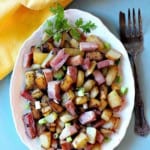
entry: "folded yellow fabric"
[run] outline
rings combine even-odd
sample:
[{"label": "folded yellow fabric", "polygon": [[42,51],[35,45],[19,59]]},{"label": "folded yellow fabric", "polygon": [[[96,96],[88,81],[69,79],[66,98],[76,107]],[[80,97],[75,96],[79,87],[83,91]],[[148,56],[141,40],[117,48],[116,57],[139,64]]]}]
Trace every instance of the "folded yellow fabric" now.
[{"label": "folded yellow fabric", "polygon": [[52,2],[47,5],[47,6],[40,10],[33,10],[26,7],[21,4],[20,1],[16,0],[0,0],[0,80],[4,78],[6,75],[12,71],[19,49],[25,40],[45,21],[47,17],[51,15],[51,13],[49,10],[50,7],[53,7],[56,2],[58,2],[63,6],[65,7],[73,1],[71,0],[51,0]]}]

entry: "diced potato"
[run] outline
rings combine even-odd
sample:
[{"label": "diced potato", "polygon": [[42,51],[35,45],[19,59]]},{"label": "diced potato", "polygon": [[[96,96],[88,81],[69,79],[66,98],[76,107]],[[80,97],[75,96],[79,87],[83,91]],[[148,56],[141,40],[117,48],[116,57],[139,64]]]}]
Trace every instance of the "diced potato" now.
[{"label": "diced potato", "polygon": [[106,121],[109,121],[112,116],[112,110],[108,109],[106,109],[102,112],[101,117],[102,119]]},{"label": "diced potato", "polygon": [[91,91],[90,93],[90,97],[93,98],[94,98],[99,94],[99,90],[97,86],[94,86]]},{"label": "diced potato", "polygon": [[100,86],[100,97],[101,101],[103,98],[105,100],[107,97],[108,91],[108,87],[104,84]]},{"label": "diced potato", "polygon": [[101,145],[97,143],[93,145],[95,146],[92,147],[92,150],[101,150]]},{"label": "diced potato", "polygon": [[100,101],[97,99],[92,98],[89,102],[89,108],[99,108],[100,104]]},{"label": "diced potato", "polygon": [[111,86],[112,90],[120,90],[121,86],[119,83],[113,82]]},{"label": "diced potato", "polygon": [[118,72],[118,67],[117,66],[114,66],[110,67],[106,76],[106,84],[109,86],[112,84],[116,77]]},{"label": "diced potato", "polygon": [[52,123],[58,118],[58,114],[54,112],[51,113],[47,116],[45,118],[48,123]]},{"label": "diced potato", "polygon": [[33,63],[36,64],[40,64],[41,65],[48,55],[48,53],[43,53],[39,50],[35,48],[33,52]]},{"label": "diced potato", "polygon": [[94,35],[89,35],[88,37],[87,35],[86,41],[89,42],[93,42],[97,43],[99,47],[98,50],[102,52],[105,52],[104,48],[104,44],[100,38]]},{"label": "diced potato", "polygon": [[84,83],[83,87],[85,90],[85,92],[89,92],[94,86],[96,83],[94,80],[90,79],[89,79]]},{"label": "diced potato", "polygon": [[43,96],[43,92],[39,89],[35,89],[34,92],[33,90],[31,94],[33,98],[38,99],[42,97]]},{"label": "diced potato", "polygon": [[85,147],[88,141],[88,137],[84,132],[83,134],[82,132],[78,134],[75,138],[72,143],[73,147],[77,149],[81,149]]},{"label": "diced potato", "polygon": [[81,49],[73,48],[64,48],[64,51],[65,53],[70,55],[71,56],[75,56],[79,55],[83,56],[84,54],[84,52],[82,51],[79,50]]},{"label": "diced potato", "polygon": [[77,78],[76,87],[78,87],[78,88],[82,86],[84,82],[84,72],[80,70],[78,70]]},{"label": "diced potato", "polygon": [[35,109],[35,107],[31,105],[30,107],[32,112],[33,118],[36,119],[40,119],[41,115],[39,110],[37,109]]},{"label": "diced potato", "polygon": [[102,134],[106,137],[107,137],[113,134],[113,131],[109,129],[101,128],[100,130]]},{"label": "diced potato", "polygon": [[70,114],[71,113],[65,112],[61,114],[63,115],[60,116],[60,120],[65,123],[75,119],[75,117]]},{"label": "diced potato", "polygon": [[59,104],[54,102],[54,101],[51,100],[49,103],[50,106],[52,110],[58,113],[61,113],[63,111],[63,107]]},{"label": "diced potato", "polygon": [[76,105],[80,105],[84,104],[88,101],[88,97],[86,96],[78,96],[77,98],[76,96],[75,103]]},{"label": "diced potato", "polygon": [[112,49],[108,51],[105,56],[106,56],[106,58],[113,60],[117,60],[121,57],[121,53],[117,52],[119,51],[113,50]]},{"label": "diced potato", "polygon": [[47,88],[47,84],[44,74],[37,72],[36,71],[36,75],[35,82],[38,88],[43,90]]},{"label": "diced potato", "polygon": [[107,129],[111,129],[115,130],[119,127],[120,123],[120,117],[111,117],[111,119],[103,125],[103,128]]},{"label": "diced potato", "polygon": [[87,77],[88,76],[92,74],[96,66],[96,61],[92,61],[91,64],[90,68],[86,70],[85,76]]},{"label": "diced potato", "polygon": [[42,68],[46,68],[46,64],[53,59],[55,55],[54,55],[52,51],[51,51],[43,61],[41,65]]},{"label": "diced potato", "polygon": [[35,72],[33,71],[27,71],[25,74],[25,88],[28,90],[30,90],[34,88],[35,82]]},{"label": "diced potato", "polygon": [[75,95],[73,91],[72,90],[68,90],[70,91],[65,92],[62,97],[63,103],[62,101],[63,106],[68,100],[74,100],[75,99]]},{"label": "diced potato", "polygon": [[42,108],[41,111],[44,117],[45,116],[46,116],[50,114],[51,111],[52,113],[52,110],[50,106],[46,106]]},{"label": "diced potato", "polygon": [[64,79],[61,83],[60,86],[63,91],[68,91],[73,83],[73,79],[70,77],[72,76],[66,75]]},{"label": "diced potato", "polygon": [[100,109],[101,111],[105,109],[108,103],[106,100],[102,99],[100,101],[99,111]]},{"label": "diced potato", "polygon": [[86,131],[88,137],[88,141],[89,143],[94,144],[96,140],[96,135],[97,131],[96,133],[96,128],[92,127],[88,127],[87,126]]},{"label": "diced potato", "polygon": [[111,91],[108,95],[108,102],[111,108],[115,108],[121,106],[122,102],[122,100],[118,93],[117,94],[116,90]]},{"label": "diced potato", "polygon": [[75,48],[79,48],[79,42],[76,40],[72,38],[70,41],[70,43],[71,47]]},{"label": "diced potato", "polygon": [[51,144],[51,133],[49,132],[45,132],[43,133],[39,136],[40,142],[42,147],[46,149],[50,148]]}]

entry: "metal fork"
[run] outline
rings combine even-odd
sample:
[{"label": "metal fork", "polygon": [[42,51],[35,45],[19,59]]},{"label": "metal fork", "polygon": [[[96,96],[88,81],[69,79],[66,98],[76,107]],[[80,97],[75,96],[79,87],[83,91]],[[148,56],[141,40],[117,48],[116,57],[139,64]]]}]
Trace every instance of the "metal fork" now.
[{"label": "metal fork", "polygon": [[135,120],[135,124],[134,129],[136,134],[137,133],[139,135],[144,136],[149,134],[150,128],[147,121],[145,117],[144,108],[144,103],[141,96],[140,89],[139,85],[137,72],[135,63],[136,57],[143,49],[143,38],[142,25],[142,21],[141,12],[139,8],[138,11],[138,22],[137,24],[136,18],[135,11],[133,7],[132,16],[132,20],[131,17],[131,13],[129,8],[128,11],[128,23],[126,23],[126,20],[125,13],[121,12],[119,14],[120,32],[120,38],[124,45],[127,50],[130,60],[131,63],[134,76],[135,84],[135,104],[134,108]]}]

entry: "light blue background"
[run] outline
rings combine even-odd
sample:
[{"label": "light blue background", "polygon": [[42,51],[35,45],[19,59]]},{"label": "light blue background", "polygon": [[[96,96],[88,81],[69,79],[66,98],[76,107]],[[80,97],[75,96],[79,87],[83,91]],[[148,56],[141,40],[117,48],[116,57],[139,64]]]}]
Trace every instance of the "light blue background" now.
[{"label": "light blue background", "polygon": [[[144,46],[145,46],[143,53],[138,57],[137,64],[141,88],[143,98],[145,102],[145,109],[149,124],[150,124],[150,84],[149,80],[150,74],[150,0],[75,0],[70,6],[70,8],[77,8],[88,11],[94,14],[102,19],[102,20],[111,31],[118,37],[118,14],[120,10],[128,12],[127,11],[128,8],[141,8],[142,12],[143,20],[143,28],[144,32],[145,42]],[[9,87],[11,74],[4,79],[4,80],[0,81],[0,150],[27,150],[27,149],[21,142],[15,130],[15,129],[12,118],[11,113],[9,101]],[[126,135],[124,139],[121,143],[116,150],[149,150],[150,148],[150,135],[146,137],[140,137],[134,134],[133,130],[134,122],[134,118],[133,116]]]}]

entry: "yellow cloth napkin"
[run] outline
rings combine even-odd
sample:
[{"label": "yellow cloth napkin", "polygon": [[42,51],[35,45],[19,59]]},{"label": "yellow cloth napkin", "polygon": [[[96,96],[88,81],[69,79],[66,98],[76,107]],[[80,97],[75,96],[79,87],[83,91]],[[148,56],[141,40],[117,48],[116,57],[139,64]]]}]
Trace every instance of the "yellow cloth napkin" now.
[{"label": "yellow cloth napkin", "polygon": [[40,10],[32,10],[24,6],[17,0],[0,0],[0,80],[4,78],[6,75],[12,71],[19,49],[25,40],[45,21],[47,17],[51,15],[51,13],[49,10],[49,8],[54,6],[54,2],[58,2],[63,6],[65,7],[73,1],[71,0],[52,0],[52,3],[51,3],[46,7]]}]

